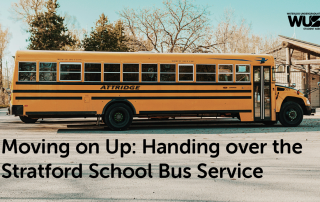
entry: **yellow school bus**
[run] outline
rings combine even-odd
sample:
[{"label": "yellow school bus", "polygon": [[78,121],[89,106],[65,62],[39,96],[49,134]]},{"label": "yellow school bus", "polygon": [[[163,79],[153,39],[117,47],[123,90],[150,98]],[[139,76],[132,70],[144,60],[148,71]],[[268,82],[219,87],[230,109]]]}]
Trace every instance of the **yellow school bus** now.
[{"label": "yellow school bus", "polygon": [[107,126],[113,130],[126,130],[132,122],[133,117],[237,117],[243,122],[260,122],[270,125],[274,124],[279,120],[283,126],[299,126],[304,116],[314,113],[307,98],[295,89],[275,85],[274,64],[274,58],[270,55],[244,54],[193,54],[140,52],[134,53],[104,52],[72,51],[17,51],[15,58],[15,68],[13,78],[10,112],[26,123],[35,123],[39,118],[74,117],[101,117]]}]

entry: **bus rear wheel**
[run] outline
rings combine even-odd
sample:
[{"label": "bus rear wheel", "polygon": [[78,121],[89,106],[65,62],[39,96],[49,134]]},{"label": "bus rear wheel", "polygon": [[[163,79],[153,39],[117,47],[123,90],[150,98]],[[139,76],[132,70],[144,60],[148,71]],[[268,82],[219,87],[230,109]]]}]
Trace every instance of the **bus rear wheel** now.
[{"label": "bus rear wheel", "polygon": [[35,123],[38,119],[33,118],[35,119],[33,119],[28,117],[22,116],[20,116],[20,120],[25,123]]},{"label": "bus rear wheel", "polygon": [[295,127],[299,125],[302,122],[303,118],[303,111],[300,105],[294,102],[285,102],[281,108],[279,116],[279,120],[282,125],[288,127]]},{"label": "bus rear wheel", "polygon": [[105,124],[112,130],[125,130],[131,125],[133,117],[133,113],[131,109],[126,105],[122,103],[118,103],[110,106],[106,111],[104,115]]}]

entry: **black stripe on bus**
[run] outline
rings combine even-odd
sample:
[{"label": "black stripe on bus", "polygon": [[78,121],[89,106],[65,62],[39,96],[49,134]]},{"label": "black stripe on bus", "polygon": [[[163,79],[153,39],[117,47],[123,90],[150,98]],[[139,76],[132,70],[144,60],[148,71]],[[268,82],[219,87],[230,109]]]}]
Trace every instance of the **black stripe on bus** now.
[{"label": "black stripe on bus", "polygon": [[62,112],[26,112],[26,115],[72,115],[70,116],[75,115],[95,115],[98,113],[95,111],[64,111]]},{"label": "black stripe on bus", "polygon": [[15,97],[16,100],[82,100],[82,97]]},{"label": "black stripe on bus", "polygon": [[93,97],[90,99],[95,100],[101,100],[118,99],[144,99],[142,100],[148,99],[146,100],[153,99],[251,99],[251,96],[195,96],[197,97],[191,96],[181,96],[175,97],[171,96],[167,96],[165,97]]},{"label": "black stripe on bus", "polygon": [[25,82],[17,81],[16,84],[19,85],[211,85],[209,86],[214,85],[241,85],[239,86],[246,85],[251,85],[251,83],[250,82],[246,83],[247,82],[241,83],[223,83],[219,82],[217,83],[211,82],[213,83],[201,82],[194,83],[194,82],[189,83],[163,82],[112,82],[114,83],[106,82]]},{"label": "black stripe on bus", "polygon": [[[200,114],[221,113],[235,113],[248,112],[252,112],[252,110],[187,110],[185,111],[140,111],[141,116],[142,115],[151,114]],[[81,116],[90,115],[95,115],[98,113],[95,111],[65,111],[61,112],[26,112],[26,115],[34,115],[40,116],[42,115],[47,116],[51,115],[58,116],[68,116],[83,115]]]},{"label": "black stripe on bus", "polygon": [[251,93],[251,90],[13,90],[13,93]]},{"label": "black stripe on bus", "polygon": [[252,110],[186,110],[184,111],[140,111],[140,114],[202,114],[219,113],[235,113],[248,112],[252,112]]}]

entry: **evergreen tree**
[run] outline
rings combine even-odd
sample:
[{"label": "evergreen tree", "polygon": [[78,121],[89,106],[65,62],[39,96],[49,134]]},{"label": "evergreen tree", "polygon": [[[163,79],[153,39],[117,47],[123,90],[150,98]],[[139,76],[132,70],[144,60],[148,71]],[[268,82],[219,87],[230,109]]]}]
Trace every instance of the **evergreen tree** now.
[{"label": "evergreen tree", "polygon": [[30,22],[30,27],[28,31],[31,35],[29,39],[30,43],[27,49],[34,50],[61,50],[61,48],[67,45],[73,46],[75,42],[69,33],[67,28],[64,24],[64,18],[58,15],[56,10],[60,7],[56,0],[48,0],[46,5],[47,11],[39,14],[33,17]]},{"label": "evergreen tree", "polygon": [[108,23],[108,21],[107,17],[103,14],[101,14],[99,19],[96,23],[95,29],[91,31],[90,35],[85,35],[85,37],[83,41],[83,47],[85,51],[123,51],[121,52],[128,51],[128,50],[127,46],[125,44],[126,38],[124,34],[124,28],[121,21],[119,21],[113,26],[114,25]]},{"label": "evergreen tree", "polygon": [[124,28],[123,24],[121,20],[118,20],[115,24],[113,30],[113,34],[114,34],[116,39],[116,43],[117,43],[114,51],[122,52],[126,52],[130,50],[129,49],[126,43],[127,43],[128,40],[127,37],[124,32]]}]

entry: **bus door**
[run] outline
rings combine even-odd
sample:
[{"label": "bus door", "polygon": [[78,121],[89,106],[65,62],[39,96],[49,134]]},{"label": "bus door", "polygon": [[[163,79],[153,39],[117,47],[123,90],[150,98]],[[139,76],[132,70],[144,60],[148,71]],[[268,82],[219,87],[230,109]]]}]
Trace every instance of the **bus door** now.
[{"label": "bus door", "polygon": [[254,74],[253,73],[254,80],[253,78],[253,83],[254,91],[253,89],[254,105],[254,121],[271,121],[271,93],[270,66],[254,66],[253,68]]}]

